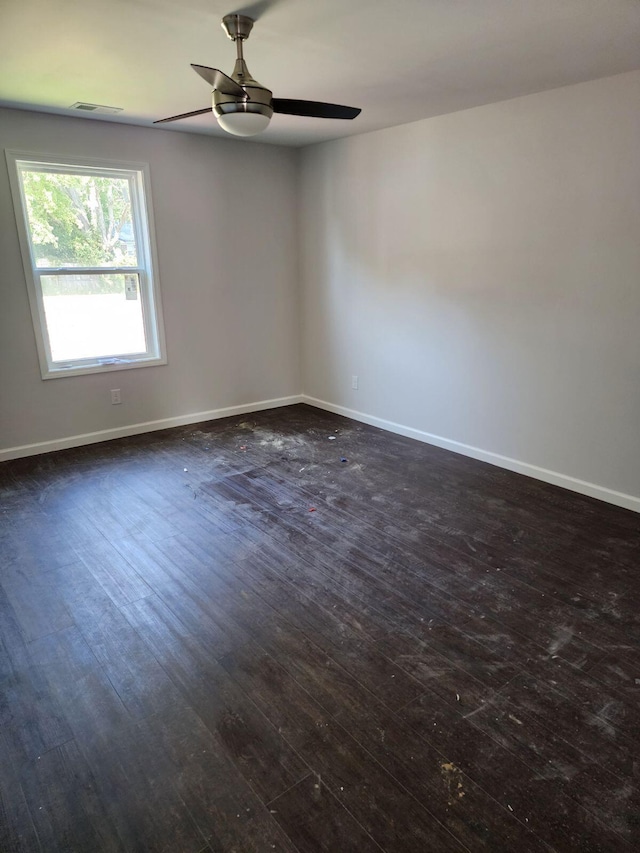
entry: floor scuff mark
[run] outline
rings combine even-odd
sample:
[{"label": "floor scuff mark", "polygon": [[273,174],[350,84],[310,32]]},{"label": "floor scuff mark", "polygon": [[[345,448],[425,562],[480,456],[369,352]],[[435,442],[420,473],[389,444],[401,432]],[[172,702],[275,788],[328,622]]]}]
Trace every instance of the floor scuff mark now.
[{"label": "floor scuff mark", "polygon": [[549,654],[554,655],[572,639],[574,633],[573,628],[566,626],[559,626],[555,631],[555,635],[552,641],[550,642],[547,650]]}]

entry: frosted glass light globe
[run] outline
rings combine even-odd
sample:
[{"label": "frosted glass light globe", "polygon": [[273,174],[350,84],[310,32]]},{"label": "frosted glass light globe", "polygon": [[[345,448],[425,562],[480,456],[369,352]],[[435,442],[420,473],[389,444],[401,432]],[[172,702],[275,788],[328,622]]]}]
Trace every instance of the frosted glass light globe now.
[{"label": "frosted glass light globe", "polygon": [[270,123],[270,117],[254,112],[236,112],[234,113],[226,113],[218,117],[218,122],[221,128],[232,135],[243,137],[248,137],[256,135],[264,131]]}]

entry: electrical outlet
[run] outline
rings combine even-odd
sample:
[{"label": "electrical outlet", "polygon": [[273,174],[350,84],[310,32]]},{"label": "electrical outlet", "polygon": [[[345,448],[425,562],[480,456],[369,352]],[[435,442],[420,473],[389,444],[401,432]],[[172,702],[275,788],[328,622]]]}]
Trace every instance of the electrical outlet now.
[{"label": "electrical outlet", "polygon": [[120,389],[111,389],[111,403],[114,405],[121,404],[121,393]]},{"label": "electrical outlet", "polygon": [[352,375],[352,377],[351,386],[353,390],[358,390],[359,377],[356,375]]}]

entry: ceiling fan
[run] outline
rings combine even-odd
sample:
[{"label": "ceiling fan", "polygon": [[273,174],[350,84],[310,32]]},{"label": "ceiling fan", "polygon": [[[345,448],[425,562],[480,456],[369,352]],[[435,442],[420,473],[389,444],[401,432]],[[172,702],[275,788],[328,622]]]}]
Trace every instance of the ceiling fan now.
[{"label": "ceiling fan", "polygon": [[243,42],[248,38],[254,23],[253,18],[240,14],[228,14],[222,20],[222,26],[229,38],[236,42],[237,58],[232,75],[228,76],[219,70],[195,64],[191,66],[213,89],[213,106],[159,120],[153,124],[171,122],[213,111],[221,128],[235,136],[253,136],[265,130],[274,112],[282,114],[333,119],[354,119],[361,113],[360,109],[334,104],[303,100],[274,98],[271,91],[251,77],[243,57]]}]

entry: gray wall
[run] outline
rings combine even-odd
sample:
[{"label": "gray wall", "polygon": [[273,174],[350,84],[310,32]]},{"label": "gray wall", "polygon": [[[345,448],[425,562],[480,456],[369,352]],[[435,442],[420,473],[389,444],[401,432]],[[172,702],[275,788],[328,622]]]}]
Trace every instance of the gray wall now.
[{"label": "gray wall", "polygon": [[[307,148],[302,157],[301,200],[303,259],[302,339],[305,392],[312,398],[533,465],[637,497],[640,492],[640,71]],[[360,390],[351,390],[351,374],[360,375]]]},{"label": "gray wall", "polygon": [[[11,447],[295,395],[304,387],[307,397],[474,454],[534,466],[628,495],[640,497],[640,71],[304,149],[302,153],[278,147],[18,111],[0,110],[0,148],[150,162],[169,365],[43,381],[39,371],[5,163],[0,161],[0,449]],[[123,405],[110,406],[109,388],[122,388]],[[350,389],[352,373],[360,375],[360,390]]]},{"label": "gray wall", "polygon": [[[162,366],[42,381],[40,374],[5,160],[0,161],[0,449],[297,394],[300,390],[297,318],[296,151],[278,147],[20,111],[0,110],[0,148],[69,156],[88,156],[149,163],[169,364]],[[111,406],[109,388],[121,388],[123,405]]]}]

